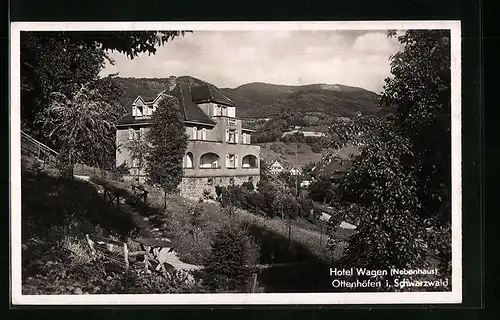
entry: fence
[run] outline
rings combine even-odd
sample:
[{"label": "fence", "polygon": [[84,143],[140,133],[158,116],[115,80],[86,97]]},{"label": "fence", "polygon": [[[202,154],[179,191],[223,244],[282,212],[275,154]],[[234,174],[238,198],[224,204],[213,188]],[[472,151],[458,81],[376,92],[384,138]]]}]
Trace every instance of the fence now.
[{"label": "fence", "polygon": [[44,164],[46,163],[53,166],[57,166],[57,158],[59,153],[25,133],[21,130],[21,154],[26,158],[34,160],[40,162]]},{"label": "fence", "polygon": [[[22,131],[21,132],[21,152],[23,160],[33,165],[35,163],[43,168],[47,166],[52,167],[57,167],[59,153]],[[78,163],[74,167],[74,174],[77,175],[87,176],[94,175],[107,178],[113,178],[113,175],[109,172],[105,170]]]}]

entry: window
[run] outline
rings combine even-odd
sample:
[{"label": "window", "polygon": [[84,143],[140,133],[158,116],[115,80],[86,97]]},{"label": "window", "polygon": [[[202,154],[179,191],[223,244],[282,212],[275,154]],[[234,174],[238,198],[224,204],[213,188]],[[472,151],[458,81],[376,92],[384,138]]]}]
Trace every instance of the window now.
[{"label": "window", "polygon": [[143,116],[143,108],[142,106],[138,106],[136,110],[136,116],[140,117]]},{"label": "window", "polygon": [[231,154],[227,154],[226,157],[226,167],[229,168],[236,168],[238,163],[238,155]]},{"label": "window", "polygon": [[219,168],[219,156],[213,153],[205,153],[207,154],[203,154],[200,159],[200,168]]},{"label": "window", "polygon": [[247,143],[247,134],[246,133],[242,133],[242,143],[245,144]]},{"label": "window", "polygon": [[257,157],[256,157],[252,155],[246,155],[248,156],[244,156],[242,160],[242,167],[245,168],[256,168],[258,167],[257,163],[258,163]]},{"label": "window", "polygon": [[197,138],[197,127],[193,127],[192,130],[193,130],[192,137],[192,138],[196,140]]},{"label": "window", "polygon": [[237,143],[238,141],[238,134],[237,130],[232,129],[226,129],[226,142],[231,143]]},{"label": "window", "polygon": [[214,116],[221,116],[221,107],[219,105],[215,105],[214,108]]},{"label": "window", "polygon": [[133,140],[134,138],[134,130],[131,128],[128,129],[129,135],[129,140]]},{"label": "window", "polygon": [[201,131],[201,135],[200,139],[202,140],[206,140],[206,128],[203,128]]},{"label": "window", "polygon": [[190,152],[188,152],[185,157],[185,168],[193,168],[193,154]]}]

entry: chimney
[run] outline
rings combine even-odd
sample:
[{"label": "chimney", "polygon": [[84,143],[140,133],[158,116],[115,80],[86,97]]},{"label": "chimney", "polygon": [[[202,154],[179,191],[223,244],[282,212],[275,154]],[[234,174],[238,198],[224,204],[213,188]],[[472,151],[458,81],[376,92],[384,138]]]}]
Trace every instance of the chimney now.
[{"label": "chimney", "polygon": [[176,77],[174,76],[170,76],[168,79],[168,87],[167,89],[169,92],[173,90],[175,87],[177,83],[176,82]]}]

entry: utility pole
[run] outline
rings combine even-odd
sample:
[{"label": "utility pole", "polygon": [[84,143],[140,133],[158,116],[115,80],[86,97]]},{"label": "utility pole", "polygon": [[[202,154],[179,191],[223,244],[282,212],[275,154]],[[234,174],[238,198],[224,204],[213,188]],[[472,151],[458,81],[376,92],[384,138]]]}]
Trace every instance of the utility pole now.
[{"label": "utility pole", "polygon": [[[298,216],[298,175],[297,158],[298,138],[296,135],[295,148],[295,165],[294,163],[295,171],[295,187],[296,207],[296,216]],[[288,235],[289,245],[289,249],[290,251],[291,243],[291,228],[292,224],[291,221],[291,217],[289,217],[288,226]]]}]

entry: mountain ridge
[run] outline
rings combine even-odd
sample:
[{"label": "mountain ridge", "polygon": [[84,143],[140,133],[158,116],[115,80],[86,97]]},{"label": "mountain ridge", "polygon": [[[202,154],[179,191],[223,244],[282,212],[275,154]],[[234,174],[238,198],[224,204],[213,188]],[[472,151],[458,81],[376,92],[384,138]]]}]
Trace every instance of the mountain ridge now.
[{"label": "mountain ridge", "polygon": [[[368,114],[375,114],[379,111],[377,94],[364,88],[335,84],[320,83],[301,85],[284,85],[261,82],[252,82],[233,88],[222,88],[216,87],[237,105],[237,114],[241,117],[263,117],[281,112],[281,110],[286,109],[301,113],[319,113],[337,116],[352,117],[359,113]],[[116,77],[115,80],[124,88],[124,94],[120,102],[125,105],[131,105],[132,101],[139,95],[149,97],[154,96],[165,89],[168,84],[168,78],[148,78]],[[179,83],[195,84],[212,83],[190,76],[180,76],[176,78]]]}]

